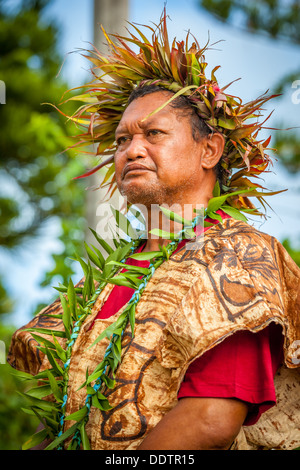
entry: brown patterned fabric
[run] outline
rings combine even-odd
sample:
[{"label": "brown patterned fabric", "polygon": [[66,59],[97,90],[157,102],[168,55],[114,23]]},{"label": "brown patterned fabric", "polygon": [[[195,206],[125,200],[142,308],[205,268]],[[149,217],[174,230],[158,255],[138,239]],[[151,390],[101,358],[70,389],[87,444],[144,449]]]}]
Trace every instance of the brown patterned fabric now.
[{"label": "brown patterned fabric", "polygon": [[[112,410],[104,412],[92,407],[87,430],[93,449],[136,449],[151,430],[177,402],[177,393],[186,370],[191,362],[235,332],[246,329],[255,333],[273,322],[280,324],[284,335],[284,363],[275,378],[278,404],[264,413],[256,424],[242,429],[232,448],[237,449],[252,449],[265,448],[291,449],[300,445],[300,417],[298,399],[300,388],[299,361],[295,356],[295,342],[300,339],[300,298],[299,294],[300,270],[277,240],[242,222],[229,219],[208,230],[196,250],[182,248],[158,269],[147,286],[137,307],[135,335],[132,339],[129,326],[123,337],[122,362],[117,371],[115,389],[104,391],[113,406]],[[109,284],[100,295],[89,318],[85,322],[74,347],[70,365],[69,397],[67,407],[67,415],[82,407],[86,396],[85,389],[77,390],[85,380],[86,366],[92,372],[101,359],[108,344],[107,339],[88,349],[97,336],[116,319],[120,312],[108,319],[97,319],[91,331],[90,326],[113,286]],[[13,366],[34,373],[48,366],[46,361],[36,352],[34,340],[22,329],[15,332],[9,355],[10,362]],[[60,321],[40,315],[30,323],[45,327],[55,323],[57,329],[63,329]],[[59,312],[59,303],[54,303],[46,312]],[[74,424],[67,421],[67,426]]]}]

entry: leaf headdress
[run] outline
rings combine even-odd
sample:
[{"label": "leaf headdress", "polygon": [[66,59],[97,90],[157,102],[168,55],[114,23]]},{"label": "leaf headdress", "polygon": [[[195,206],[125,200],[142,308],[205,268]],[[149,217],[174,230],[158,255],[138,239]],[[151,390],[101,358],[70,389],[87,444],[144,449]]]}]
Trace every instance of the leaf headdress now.
[{"label": "leaf headdress", "polygon": [[[265,140],[259,140],[258,135],[265,121],[259,122],[264,104],[276,95],[263,95],[252,101],[245,103],[239,98],[225,93],[228,86],[220,87],[215,76],[218,66],[213,69],[209,78],[205,76],[206,63],[204,53],[209,47],[208,42],[202,49],[196,39],[192,37],[193,43],[189,45],[191,34],[187,34],[185,41],[173,40],[171,45],[168,36],[166,10],[163,14],[158,25],[153,26],[144,26],[151,34],[151,41],[135,24],[129,23],[133,31],[128,31],[129,36],[125,37],[115,34],[109,35],[102,29],[109,47],[109,54],[104,55],[95,48],[85,56],[94,64],[92,81],[84,86],[84,92],[70,99],[83,102],[71,119],[83,129],[76,137],[76,146],[81,147],[96,143],[95,155],[101,157],[101,161],[93,168],[77,178],[89,176],[105,166],[106,170],[101,186],[108,186],[108,194],[112,194],[116,188],[113,156],[116,149],[115,131],[125,109],[130,95],[134,88],[154,84],[173,92],[173,99],[182,94],[188,97],[198,114],[212,131],[221,133],[225,139],[225,147],[221,162],[221,194],[236,193],[227,199],[227,203],[238,210],[251,212],[256,215],[262,215],[248,197],[256,197],[265,209],[264,196],[276,193],[267,191],[256,181],[272,162],[267,152],[271,136]],[[136,53],[132,47],[138,48]]]}]

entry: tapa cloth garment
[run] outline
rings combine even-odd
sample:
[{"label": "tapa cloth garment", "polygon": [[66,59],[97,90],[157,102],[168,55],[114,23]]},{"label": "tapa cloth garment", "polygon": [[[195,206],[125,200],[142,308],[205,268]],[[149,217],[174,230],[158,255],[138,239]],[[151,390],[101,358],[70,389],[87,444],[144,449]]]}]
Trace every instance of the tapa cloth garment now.
[{"label": "tapa cloth garment", "polygon": [[[176,253],[157,270],[145,289],[136,310],[135,337],[131,337],[129,325],[125,332],[122,344],[122,362],[117,371],[115,389],[104,391],[114,409],[104,412],[92,407],[87,429],[93,449],[136,449],[151,430],[177,402],[177,392],[189,364],[196,358],[239,330],[260,331],[272,322],[281,324],[284,336],[284,362],[274,379],[277,396],[277,405],[263,414],[255,426],[243,427],[232,448],[237,449],[256,449],[265,448],[292,449],[300,445],[300,415],[299,394],[300,388],[299,359],[295,355],[295,346],[300,337],[299,294],[300,270],[277,240],[258,231],[244,222],[228,219],[221,224],[211,227],[194,250],[188,244]],[[96,301],[92,313],[83,326],[74,347],[71,359],[67,414],[77,411],[85,403],[85,389],[77,390],[85,380],[87,365],[90,374],[102,358],[109,341],[105,339],[92,348],[88,348],[102,331],[115,320],[121,311],[108,319],[96,320],[93,329],[89,328],[112,288],[111,284],[105,288]],[[49,363],[36,348],[37,343],[30,334],[19,329],[14,335],[8,359],[12,366],[34,374],[48,367]],[[45,327],[63,329],[61,321],[43,316],[43,313],[60,313],[61,309],[58,300],[30,322],[28,326]]]}]

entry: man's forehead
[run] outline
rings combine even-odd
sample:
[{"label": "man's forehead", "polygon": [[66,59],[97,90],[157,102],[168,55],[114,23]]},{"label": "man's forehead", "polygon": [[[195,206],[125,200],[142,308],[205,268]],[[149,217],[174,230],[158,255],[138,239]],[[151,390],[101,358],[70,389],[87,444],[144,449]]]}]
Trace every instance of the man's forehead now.
[{"label": "man's forehead", "polygon": [[[148,126],[159,122],[170,121],[170,115],[176,115],[176,109],[172,108],[169,104],[165,106],[161,109],[157,111],[157,109],[164,103],[159,104],[151,103],[154,105],[150,107],[144,107],[142,100],[144,98],[138,98],[129,105],[124,112],[122,116],[116,129],[116,133],[126,129],[128,125],[133,124],[138,125],[141,129]],[[165,101],[169,100],[165,97]],[[135,107],[130,105],[135,104]]]},{"label": "man's forehead", "polygon": [[129,115],[124,113],[116,129],[116,133],[120,132],[126,129],[129,125],[134,124],[141,128],[144,128],[150,126],[159,122],[161,123],[170,121],[170,117],[171,109],[167,110],[162,110],[156,113],[151,116],[148,116],[149,113],[144,113],[140,115],[139,113],[133,113]]}]

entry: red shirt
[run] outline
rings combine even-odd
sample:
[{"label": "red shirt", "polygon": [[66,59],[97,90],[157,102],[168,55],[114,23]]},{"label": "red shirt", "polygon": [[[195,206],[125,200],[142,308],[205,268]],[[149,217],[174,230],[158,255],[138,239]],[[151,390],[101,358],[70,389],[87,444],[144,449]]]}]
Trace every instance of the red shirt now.
[{"label": "red shirt", "polygon": [[[244,425],[251,425],[255,423],[263,412],[275,405],[276,399],[273,378],[282,360],[282,343],[283,339],[280,326],[272,324],[259,332],[253,333],[246,331],[237,332],[194,361],[188,368],[178,393],[178,399],[186,397],[201,397],[234,398],[241,400],[249,404],[249,411]],[[115,286],[96,318],[108,318],[113,315],[129,301],[134,289],[122,286]],[[141,267],[149,267],[149,261],[139,261],[127,258],[126,264],[137,265]],[[187,240],[183,240],[178,246],[177,251],[185,244]],[[222,213],[222,217],[227,218],[226,214]],[[137,251],[142,251],[142,247]]]}]

